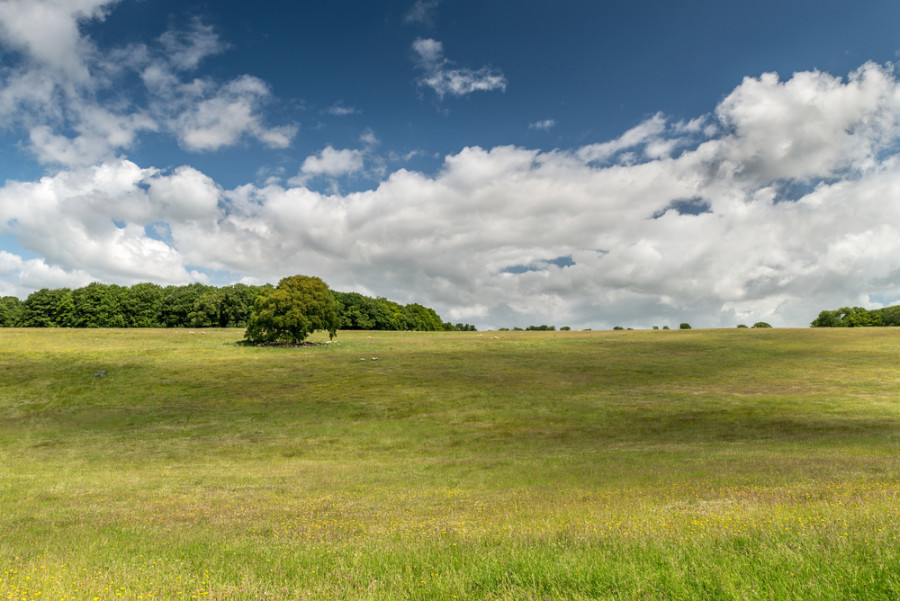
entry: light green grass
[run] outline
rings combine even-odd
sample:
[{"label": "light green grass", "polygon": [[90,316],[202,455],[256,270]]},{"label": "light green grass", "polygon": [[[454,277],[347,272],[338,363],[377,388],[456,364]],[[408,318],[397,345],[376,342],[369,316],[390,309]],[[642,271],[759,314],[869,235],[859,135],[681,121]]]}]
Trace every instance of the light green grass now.
[{"label": "light green grass", "polygon": [[0,330],[0,599],[839,599],[900,599],[900,331],[892,329],[734,330],[597,332],[340,333],[334,344],[293,349],[240,347],[241,330]]}]

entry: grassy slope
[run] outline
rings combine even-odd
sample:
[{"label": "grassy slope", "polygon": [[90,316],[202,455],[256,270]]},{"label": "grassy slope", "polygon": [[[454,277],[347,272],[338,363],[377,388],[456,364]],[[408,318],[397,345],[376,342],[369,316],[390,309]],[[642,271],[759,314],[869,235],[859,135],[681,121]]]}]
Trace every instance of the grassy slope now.
[{"label": "grassy slope", "polygon": [[900,371],[900,331],[826,329],[630,332],[341,333],[334,345],[293,349],[240,347],[238,331],[137,331],[0,330],[0,599],[322,598],[423,599],[540,598],[900,599]]}]

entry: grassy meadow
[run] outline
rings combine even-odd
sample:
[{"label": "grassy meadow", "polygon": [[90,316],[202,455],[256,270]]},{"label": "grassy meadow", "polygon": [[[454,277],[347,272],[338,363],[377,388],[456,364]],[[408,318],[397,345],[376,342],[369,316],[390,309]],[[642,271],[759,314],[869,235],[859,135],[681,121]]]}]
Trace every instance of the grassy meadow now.
[{"label": "grassy meadow", "polygon": [[900,329],[721,330],[593,332],[341,332],[333,344],[295,348],[242,347],[240,330],[0,330],[0,601],[150,599],[498,599],[899,599],[900,580]]}]

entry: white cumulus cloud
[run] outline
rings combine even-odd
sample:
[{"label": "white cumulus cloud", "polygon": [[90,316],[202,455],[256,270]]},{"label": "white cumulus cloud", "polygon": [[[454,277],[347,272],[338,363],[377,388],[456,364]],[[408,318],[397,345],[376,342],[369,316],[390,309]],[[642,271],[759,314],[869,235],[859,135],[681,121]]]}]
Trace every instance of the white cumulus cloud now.
[{"label": "white cumulus cloud", "polygon": [[360,111],[354,107],[346,106],[342,103],[338,102],[324,110],[323,112],[332,116],[343,117],[359,113]]},{"label": "white cumulus cloud", "polygon": [[337,177],[359,172],[364,168],[364,151],[357,149],[335,149],[328,145],[319,153],[306,158],[301,166],[299,176],[292,181],[292,183],[302,184],[311,177],[320,176]]},{"label": "white cumulus cloud", "polygon": [[440,0],[417,0],[404,16],[404,22],[408,23],[419,24],[430,26],[434,25],[436,10],[440,3]]},{"label": "white cumulus cloud", "polygon": [[245,75],[226,84],[208,94],[202,93],[192,99],[178,115],[171,118],[172,127],[184,147],[193,151],[211,151],[235,144],[245,135],[253,136],[266,145],[277,148],[286,148],[297,131],[295,126],[267,127],[261,121],[259,107],[271,95],[268,86],[257,78]]},{"label": "white cumulus cloud", "polygon": [[160,39],[169,61],[173,66],[183,70],[195,69],[206,57],[221,53],[226,47],[211,26],[203,24],[199,19],[194,19],[190,30],[170,30],[161,35]]},{"label": "white cumulus cloud", "polygon": [[104,18],[109,8],[119,0],[4,0],[0,5],[0,38],[9,46],[18,50],[55,73],[68,79],[83,81],[90,77],[85,60],[85,54],[90,51],[89,43],[80,35],[79,24],[88,20]]},{"label": "white cumulus cloud", "polygon": [[476,70],[468,68],[454,67],[452,62],[445,58],[442,43],[436,40],[419,38],[413,42],[413,49],[417,56],[416,61],[417,67],[423,72],[418,81],[419,85],[433,90],[441,100],[447,95],[458,96],[464,96],[477,91],[492,91],[496,90],[505,91],[507,83],[506,79],[502,72],[496,69],[486,66]]},{"label": "white cumulus cloud", "polygon": [[[275,149],[289,146],[298,129],[295,124],[267,125],[263,110],[274,98],[267,83],[247,74],[220,83],[208,77],[187,77],[185,73],[197,67],[202,60],[227,48],[211,27],[195,19],[185,28],[174,28],[162,34],[154,45],[134,44],[122,48],[100,49],[80,31],[86,21],[102,19],[117,2],[110,0],[3,0],[0,4],[0,46],[16,51],[0,85],[0,118],[6,129],[23,131],[36,158],[44,164],[78,167],[109,160],[134,147],[141,132],[163,132],[176,138],[185,149],[197,152],[215,151],[250,138]],[[122,94],[128,79],[137,75],[144,84],[144,94]],[[103,104],[100,97],[115,94],[116,102]]]},{"label": "white cumulus cloud", "polygon": [[[900,109],[900,84],[890,69],[867,63],[844,79],[817,72],[799,73],[784,81],[770,75],[746,79],[709,115],[681,123],[656,114],[615,139],[570,150],[543,151],[511,146],[465,148],[446,157],[436,175],[401,169],[385,175],[373,188],[346,194],[316,192],[306,186],[307,178],[348,176],[365,169],[367,150],[326,148],[304,160],[298,176],[286,186],[273,183],[225,189],[192,166],[163,171],[112,158],[97,166],[69,168],[35,182],[7,182],[0,190],[0,234],[16,236],[23,249],[41,258],[30,268],[62,283],[85,277],[126,283],[138,280],[183,283],[215,271],[233,274],[234,280],[273,281],[297,271],[318,275],[338,290],[369,290],[390,298],[433,306],[443,315],[489,327],[544,323],[585,327],[676,325],[685,320],[700,328],[767,321],[777,326],[808,324],[822,308],[900,301]],[[25,261],[0,255],[0,281],[23,288]]]},{"label": "white cumulus cloud", "polygon": [[554,127],[555,127],[556,123],[555,119],[544,119],[529,124],[529,128],[532,129],[548,131]]}]

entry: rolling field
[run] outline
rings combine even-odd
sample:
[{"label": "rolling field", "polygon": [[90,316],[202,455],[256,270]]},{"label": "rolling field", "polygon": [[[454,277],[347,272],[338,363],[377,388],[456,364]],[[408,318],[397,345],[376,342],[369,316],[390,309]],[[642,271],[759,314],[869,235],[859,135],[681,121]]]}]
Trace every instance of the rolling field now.
[{"label": "rolling field", "polygon": [[0,600],[213,599],[900,599],[900,329],[853,329],[422,333],[341,332],[333,344],[298,348],[242,347],[240,330],[0,330]]}]

